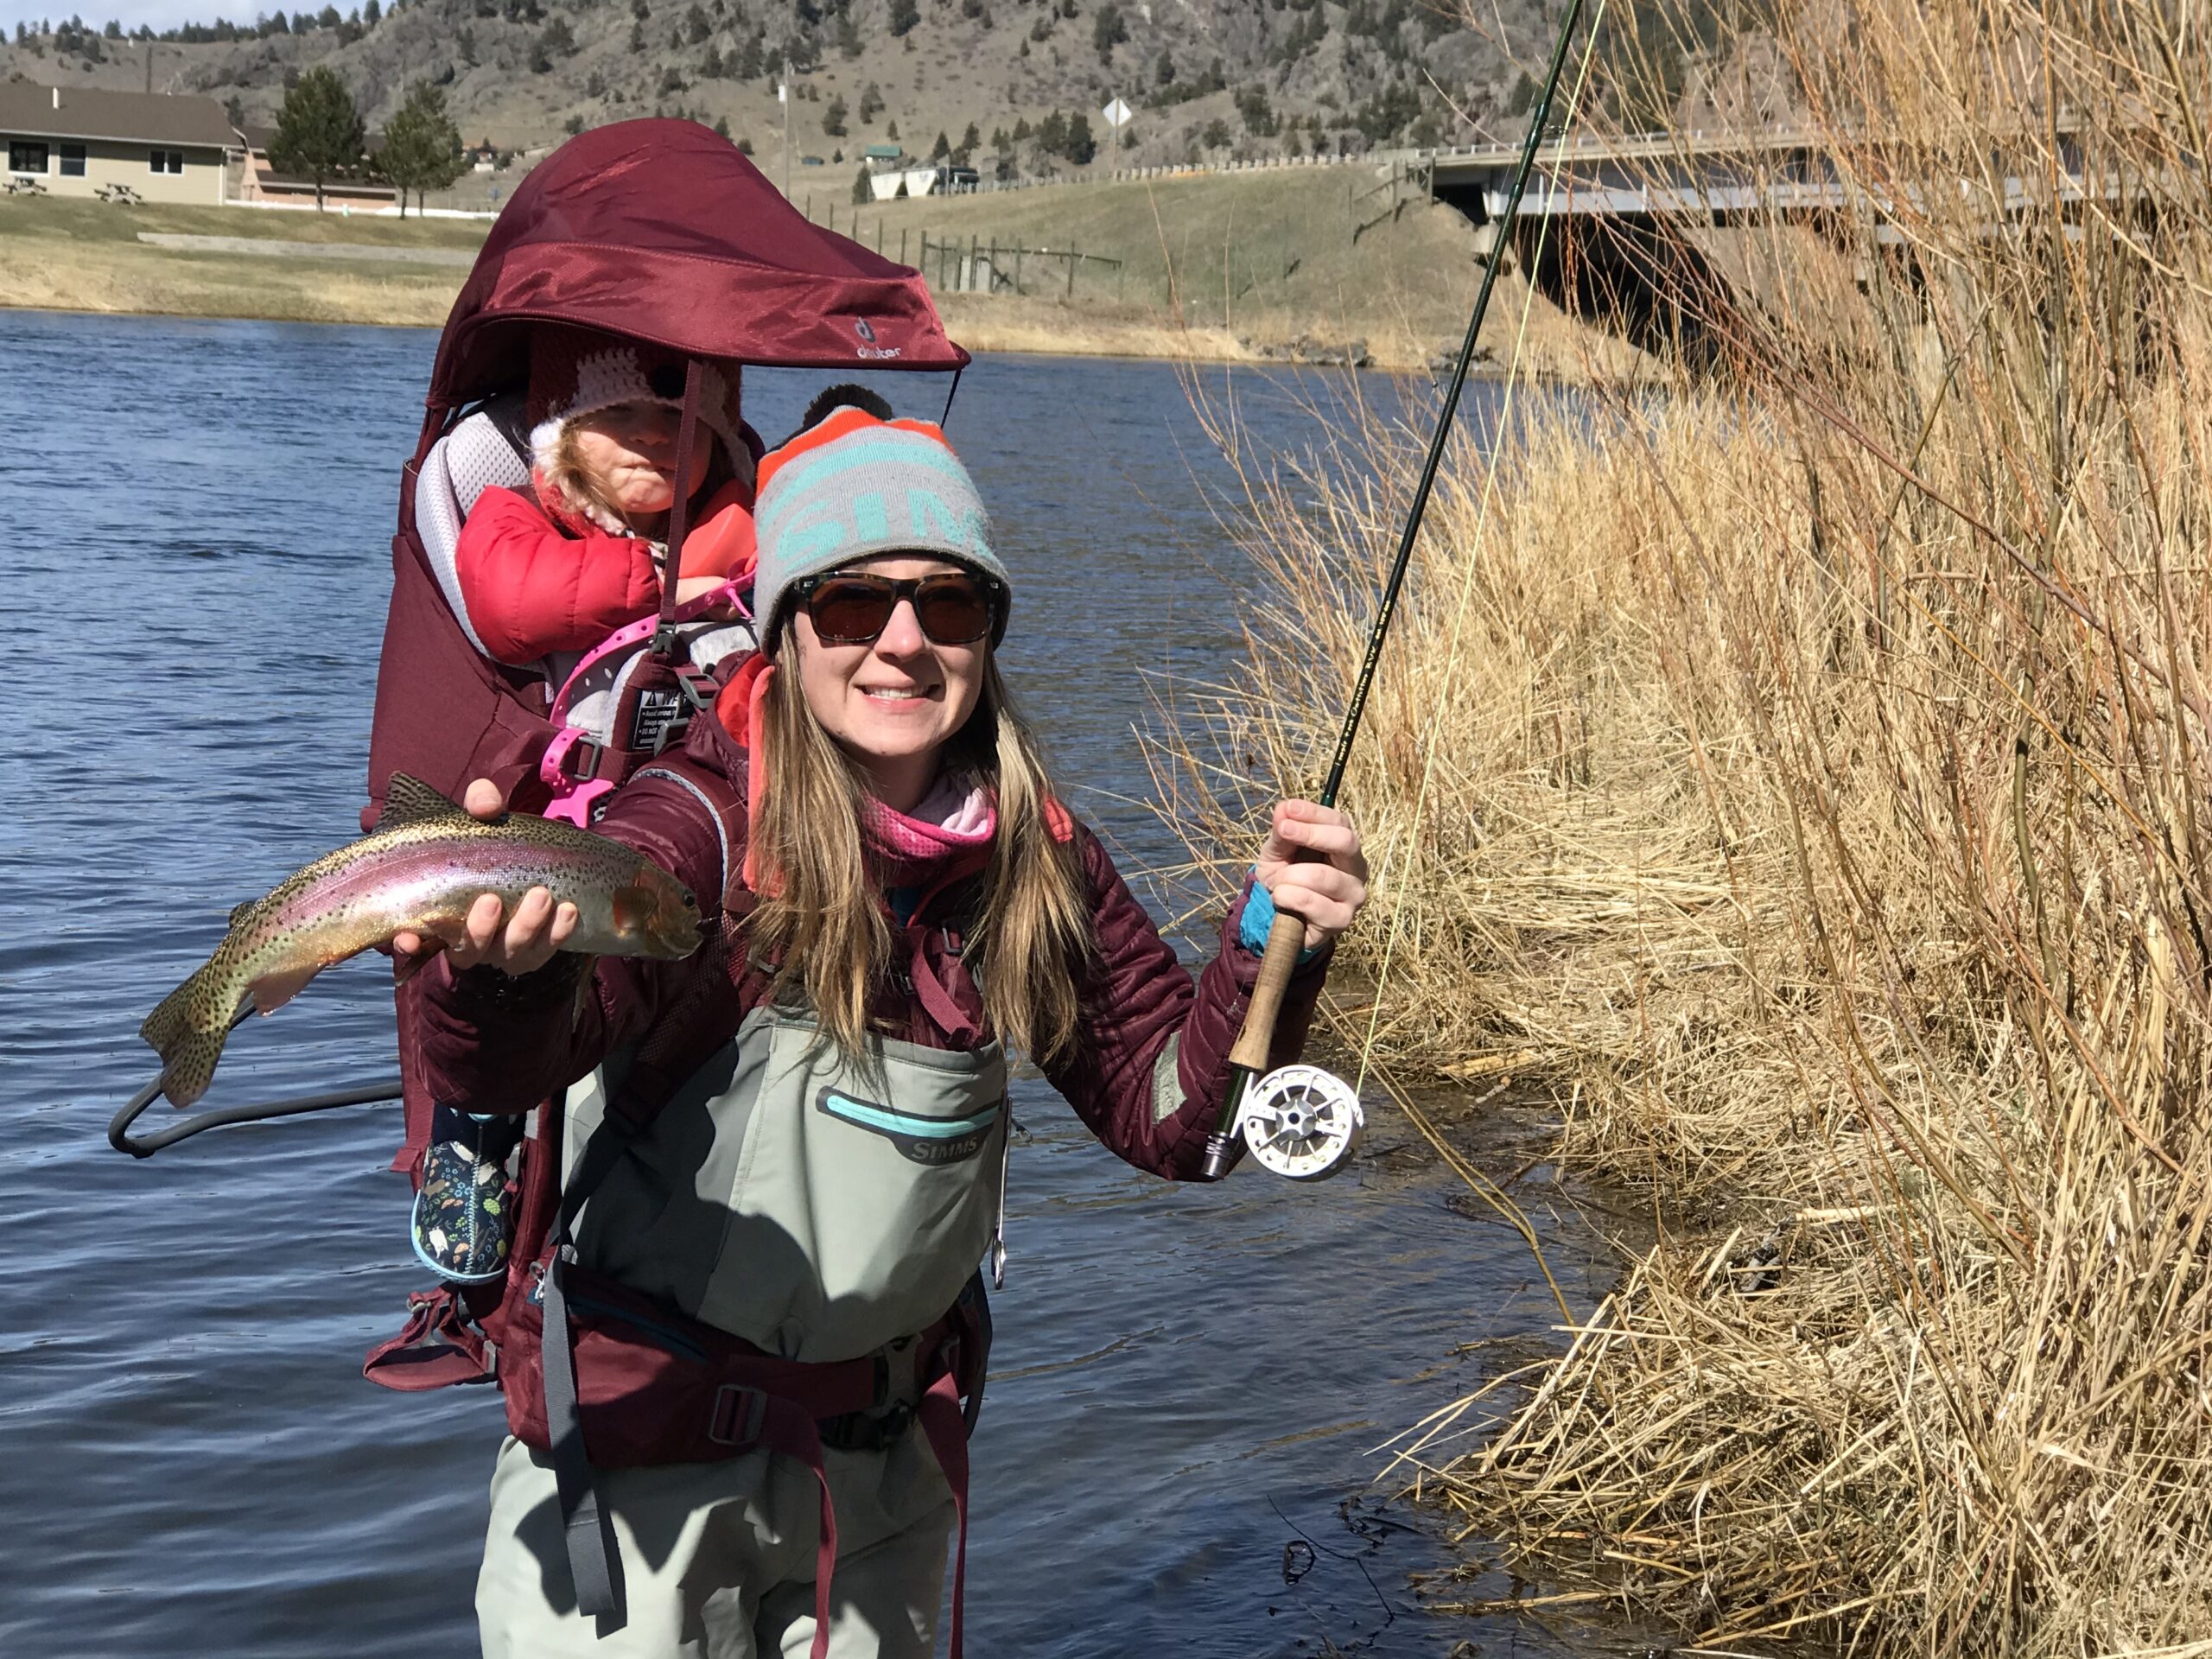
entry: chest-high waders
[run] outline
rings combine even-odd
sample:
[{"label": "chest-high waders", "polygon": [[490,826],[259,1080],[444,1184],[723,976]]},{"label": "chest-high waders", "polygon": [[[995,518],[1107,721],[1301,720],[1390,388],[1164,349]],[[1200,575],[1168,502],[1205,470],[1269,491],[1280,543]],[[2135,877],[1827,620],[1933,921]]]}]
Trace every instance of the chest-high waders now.
[{"label": "chest-high waders", "polygon": [[[807,1466],[820,1490],[814,1659],[824,1659],[837,1535],[823,1446],[858,1430],[877,1445],[909,1426],[886,1352],[912,1348],[912,1414],[951,1490],[957,1519],[950,1652],[960,1653],[967,1507],[966,1434],[980,1406],[990,1324],[978,1262],[999,1251],[1008,1128],[1004,1052],[995,1040],[965,1052],[877,1039],[857,1064],[824,1039],[810,1016],[760,1005],[734,1019],[744,999],[717,931],[684,999],[660,1017],[646,1039],[574,1086],[558,1112],[542,1108],[524,1150],[524,1195],[506,1294],[474,1327],[454,1297],[428,1296],[404,1337],[371,1357],[370,1374],[388,1383],[420,1367],[420,1386],[497,1376],[515,1438],[545,1452],[553,1468],[579,1612],[620,1614],[620,1567],[594,1471],[721,1462],[763,1447]],[[728,847],[734,821],[727,782],[680,762],[666,772],[713,809]]]}]

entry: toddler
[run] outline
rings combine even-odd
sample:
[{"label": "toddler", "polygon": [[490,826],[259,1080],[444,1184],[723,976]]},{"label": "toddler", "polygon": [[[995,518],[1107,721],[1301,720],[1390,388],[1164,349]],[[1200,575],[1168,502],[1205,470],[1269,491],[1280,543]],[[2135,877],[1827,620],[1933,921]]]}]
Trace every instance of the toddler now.
[{"label": "toddler", "polygon": [[[617,629],[658,611],[674,481],[685,365],[680,356],[586,330],[544,324],[533,335],[527,405],[533,454],[531,492],[486,488],[469,512],[456,546],[456,575],[470,625],[492,656],[507,665],[532,666],[552,654],[589,651]],[[739,416],[735,368],[710,364],[703,368],[692,464],[694,517],[677,575],[679,601],[693,598],[750,573],[755,555],[752,512],[754,454]]]},{"label": "toddler", "polygon": [[[548,666],[547,659],[591,650],[619,628],[658,611],[675,483],[685,367],[683,357],[584,329],[543,324],[533,336],[527,404],[533,454],[530,493],[487,487],[469,512],[456,545],[456,575],[469,623],[493,658],[511,666]],[[518,1118],[480,1119],[437,1105],[410,1227],[416,1254],[445,1279],[467,1284],[495,1281],[505,1274],[514,1218],[511,1160],[524,1126]],[[739,415],[735,368],[704,365],[690,468],[696,517],[686,536],[677,579],[679,602],[751,576],[755,554],[753,506],[755,456]]]}]

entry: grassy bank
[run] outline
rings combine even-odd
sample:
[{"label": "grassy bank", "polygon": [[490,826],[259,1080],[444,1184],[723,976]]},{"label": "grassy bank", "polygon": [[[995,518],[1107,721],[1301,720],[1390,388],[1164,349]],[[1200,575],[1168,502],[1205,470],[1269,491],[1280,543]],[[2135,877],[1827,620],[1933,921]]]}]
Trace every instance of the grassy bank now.
[{"label": "grassy bank", "polygon": [[[1371,169],[1342,166],[892,202],[856,212],[841,199],[849,178],[800,201],[841,232],[917,263],[925,234],[935,241],[1084,251],[1071,293],[1065,262],[1041,253],[1025,259],[1022,295],[943,292],[937,296],[953,335],[974,349],[1224,360],[1333,358],[1357,346],[1377,366],[1417,368],[1455,345],[1478,276],[1473,230],[1452,209],[1417,203],[1353,238],[1354,227],[1387,210],[1388,196],[1355,204],[1352,191],[1374,184]],[[7,303],[48,308],[431,326],[442,323],[464,274],[455,269],[347,260],[347,246],[467,249],[481,245],[484,224],[200,207],[123,207],[51,197],[0,199],[0,295]],[[1540,301],[1532,327],[1532,352],[1544,370],[1578,376],[1622,362],[1623,347],[1579,330]],[[329,262],[148,246],[139,232],[333,244]]]},{"label": "grassy bank", "polygon": [[[1727,372],[1660,400],[1606,394],[1530,421],[1498,463],[1463,448],[1446,475],[1346,790],[1377,862],[1376,903],[1349,945],[1370,988],[1338,1014],[1351,1045],[1409,1074],[1510,1070],[1553,1090],[1566,1160],[1639,1190],[1662,1233],[1556,1357],[1414,1435],[1421,1486],[1527,1575],[1619,1599],[1733,1653],[1811,1638],[1871,1654],[2039,1656],[2212,1651],[2212,687],[2205,675],[2212,623],[2212,197],[2190,156],[2206,121],[2202,47],[2157,8],[1877,3],[1849,34],[1771,19],[1847,181],[1893,209],[1894,235],[1865,221],[1767,236],[1761,310],[1706,319],[1726,343]],[[1318,782],[1410,481],[1413,435],[1353,432],[1344,455],[1251,477],[1251,542],[1271,576],[1248,664],[1174,700],[1190,741],[1161,750],[1162,792],[1230,883],[1249,859],[1261,802]],[[2007,210],[2080,160],[2088,184],[2067,232]]]},{"label": "grassy bank", "polygon": [[[97,200],[44,197],[0,198],[0,295],[7,304],[38,308],[309,321],[435,326],[442,323],[464,273],[448,266],[363,263],[345,258],[348,246],[468,250],[480,245],[486,226],[475,221],[374,219],[339,214],[156,205],[124,208]],[[264,257],[159,247],[140,241],[141,232],[332,245],[331,259]]]},{"label": "grassy bank", "polygon": [[[1452,208],[1410,200],[1395,213],[1372,166],[1347,165],[1232,175],[1206,175],[855,206],[823,192],[804,202],[817,219],[910,264],[920,260],[924,238],[961,247],[1027,249],[1020,272],[1029,302],[1002,316],[985,296],[945,296],[962,324],[986,331],[1023,325],[1019,313],[1045,308],[1067,328],[1166,330],[1207,358],[1331,353],[1358,341],[1379,365],[1414,369],[1458,346],[1479,277],[1477,237],[1466,219]],[[1530,353],[1543,372],[1584,376],[1592,361],[1624,367],[1625,353],[1615,344],[1576,328],[1541,299],[1532,311]],[[1067,262],[1050,255],[1080,251],[1070,295]],[[1517,279],[1507,279],[1497,302],[1517,302]],[[1011,251],[1000,258],[1001,272],[1012,274]]]}]

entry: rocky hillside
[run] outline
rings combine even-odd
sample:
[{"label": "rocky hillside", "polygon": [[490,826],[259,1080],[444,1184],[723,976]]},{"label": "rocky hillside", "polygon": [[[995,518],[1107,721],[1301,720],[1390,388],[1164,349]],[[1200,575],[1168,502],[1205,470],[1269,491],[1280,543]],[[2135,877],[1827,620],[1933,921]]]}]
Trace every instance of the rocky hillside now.
[{"label": "rocky hillside", "polygon": [[409,0],[388,7],[366,0],[345,16],[334,7],[152,34],[72,22],[0,42],[0,73],[58,84],[137,87],[155,88],[213,93],[247,121],[270,123],[288,83],[307,67],[328,62],[350,86],[373,130],[416,79],[440,82],[468,142],[527,156],[583,127],[644,114],[690,114],[747,143],[772,176],[782,157],[783,118],[775,86],[787,59],[796,93],[789,112],[794,163],[840,170],[806,175],[824,191],[849,189],[863,146],[895,143],[917,157],[952,149],[988,176],[1042,176],[1109,159],[1109,132],[1098,111],[1117,95],[1137,111],[1119,147],[1122,164],[1178,163],[1288,154],[1353,154],[1378,144],[1463,142],[1512,130],[1529,95],[1521,65],[1541,60],[1548,41],[1542,0],[1501,0],[1471,23],[1446,0]]}]

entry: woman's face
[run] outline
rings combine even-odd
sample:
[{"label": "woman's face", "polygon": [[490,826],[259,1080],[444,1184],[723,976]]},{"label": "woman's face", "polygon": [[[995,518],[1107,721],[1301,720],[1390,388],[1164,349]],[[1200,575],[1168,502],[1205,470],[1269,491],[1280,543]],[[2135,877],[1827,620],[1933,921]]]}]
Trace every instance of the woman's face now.
[{"label": "woman's face", "polygon": [[[942,747],[967,722],[980,697],[989,641],[950,645],[932,642],[920,627],[911,601],[901,597],[882,632],[870,645],[836,645],[822,643],[803,607],[792,617],[792,644],[800,687],[815,717],[844,751],[871,776],[878,798],[895,810],[907,810],[920,801],[934,779]],[[898,580],[961,572],[963,566],[932,556],[888,556],[861,560],[845,568]]]},{"label": "woman's face", "polygon": [[[625,404],[602,409],[577,418],[575,427],[578,461],[609,501],[626,515],[642,518],[667,512],[673,505],[680,411],[660,404]],[[699,484],[705,481],[714,432],[703,423],[696,423],[690,476]]]}]

